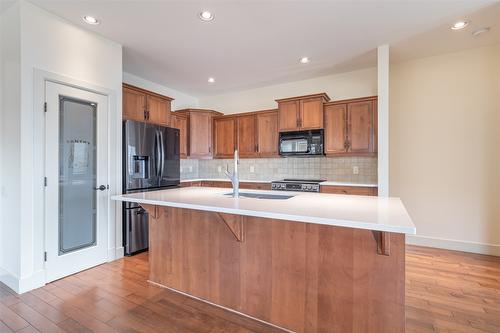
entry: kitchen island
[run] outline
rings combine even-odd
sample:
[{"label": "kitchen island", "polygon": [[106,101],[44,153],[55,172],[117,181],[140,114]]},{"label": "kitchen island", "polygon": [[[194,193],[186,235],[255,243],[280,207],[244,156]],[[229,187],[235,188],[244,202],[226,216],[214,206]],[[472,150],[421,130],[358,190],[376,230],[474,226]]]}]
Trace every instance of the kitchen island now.
[{"label": "kitchen island", "polygon": [[404,301],[405,279],[405,234],[415,234],[415,228],[401,201],[396,198],[387,198],[310,193],[243,190],[250,195],[234,199],[229,194],[231,189],[191,187],[116,196],[112,199],[140,203],[150,214],[150,282],[163,286],[295,332],[405,332]]}]

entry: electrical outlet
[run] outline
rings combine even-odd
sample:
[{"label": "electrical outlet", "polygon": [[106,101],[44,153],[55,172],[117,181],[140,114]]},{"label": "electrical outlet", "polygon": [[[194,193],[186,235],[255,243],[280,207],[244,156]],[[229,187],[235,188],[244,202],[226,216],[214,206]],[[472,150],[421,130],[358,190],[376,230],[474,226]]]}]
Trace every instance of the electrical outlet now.
[{"label": "electrical outlet", "polygon": [[183,167],[181,165],[180,170],[181,174],[183,171]]},{"label": "electrical outlet", "polygon": [[189,166],[189,172],[192,172],[193,171],[193,167],[191,166]]},{"label": "electrical outlet", "polygon": [[221,173],[222,171],[222,167],[220,166],[218,166],[218,172]]},{"label": "electrical outlet", "polygon": [[252,164],[250,167],[250,173],[254,173],[255,172],[255,168]]},{"label": "electrical outlet", "polygon": [[359,173],[359,167],[357,166],[353,166],[352,171],[354,175],[358,175]]}]

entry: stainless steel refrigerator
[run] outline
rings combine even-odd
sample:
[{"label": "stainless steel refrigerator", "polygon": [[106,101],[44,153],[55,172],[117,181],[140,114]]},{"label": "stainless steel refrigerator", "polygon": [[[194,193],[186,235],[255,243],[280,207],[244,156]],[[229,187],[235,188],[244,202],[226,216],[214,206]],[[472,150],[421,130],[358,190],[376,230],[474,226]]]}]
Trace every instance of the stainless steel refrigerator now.
[{"label": "stainless steel refrigerator", "polygon": [[[172,128],[129,120],[123,122],[123,193],[129,193],[160,190],[179,186],[180,180],[179,130]],[[148,220],[148,214],[138,203],[123,203],[123,235],[125,254],[130,255],[146,250],[149,243]]]}]

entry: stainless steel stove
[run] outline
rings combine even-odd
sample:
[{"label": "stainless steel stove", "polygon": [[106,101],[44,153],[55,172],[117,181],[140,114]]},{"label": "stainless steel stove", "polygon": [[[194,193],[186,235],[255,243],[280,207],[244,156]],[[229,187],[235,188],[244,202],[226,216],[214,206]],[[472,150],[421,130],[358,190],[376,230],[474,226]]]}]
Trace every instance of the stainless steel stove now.
[{"label": "stainless steel stove", "polygon": [[291,191],[314,192],[320,192],[320,183],[326,180],[308,179],[284,179],[282,180],[272,182],[272,190]]}]

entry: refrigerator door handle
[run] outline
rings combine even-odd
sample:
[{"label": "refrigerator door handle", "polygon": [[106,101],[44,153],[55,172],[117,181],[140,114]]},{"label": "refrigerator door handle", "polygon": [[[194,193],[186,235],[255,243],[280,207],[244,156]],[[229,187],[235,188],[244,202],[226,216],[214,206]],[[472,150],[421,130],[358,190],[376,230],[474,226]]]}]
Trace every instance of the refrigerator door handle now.
[{"label": "refrigerator door handle", "polygon": [[165,166],[165,146],[164,142],[163,131],[159,131],[161,152],[160,163],[160,175],[159,173],[160,180],[161,182],[163,175],[163,170]]},{"label": "refrigerator door handle", "polygon": [[160,148],[161,142],[159,137],[160,135],[158,130],[155,130],[155,150],[156,170],[156,176],[158,177],[160,176],[161,158],[161,146]]}]

